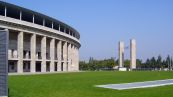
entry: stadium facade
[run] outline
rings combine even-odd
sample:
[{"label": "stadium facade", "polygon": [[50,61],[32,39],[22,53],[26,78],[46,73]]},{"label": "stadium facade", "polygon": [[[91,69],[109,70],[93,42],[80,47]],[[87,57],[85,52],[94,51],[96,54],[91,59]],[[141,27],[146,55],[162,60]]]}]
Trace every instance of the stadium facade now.
[{"label": "stadium facade", "polygon": [[7,29],[9,32],[9,37],[8,58],[8,70],[10,73],[14,72],[18,73],[29,72],[33,73],[38,72],[48,72],[69,71],[78,71],[79,69],[79,53],[80,43],[79,38],[80,40],[80,35],[75,29],[64,23],[60,21],[50,17],[34,11],[24,8],[15,5],[0,1],[0,29]]}]

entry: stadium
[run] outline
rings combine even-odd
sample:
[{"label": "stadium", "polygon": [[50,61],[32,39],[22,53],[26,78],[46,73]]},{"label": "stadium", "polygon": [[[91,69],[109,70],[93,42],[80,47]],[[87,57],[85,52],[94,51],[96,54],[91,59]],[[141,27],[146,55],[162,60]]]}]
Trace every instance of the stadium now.
[{"label": "stadium", "polygon": [[11,4],[1,1],[0,2],[0,29],[4,29],[8,30],[9,34],[8,60],[8,72],[11,73],[20,73],[29,72],[33,73],[38,72],[48,72],[69,71],[78,71],[79,69],[79,53],[80,43],[79,38],[80,40],[80,35],[78,31],[66,24],[60,21],[50,17],[34,11],[24,8]]}]

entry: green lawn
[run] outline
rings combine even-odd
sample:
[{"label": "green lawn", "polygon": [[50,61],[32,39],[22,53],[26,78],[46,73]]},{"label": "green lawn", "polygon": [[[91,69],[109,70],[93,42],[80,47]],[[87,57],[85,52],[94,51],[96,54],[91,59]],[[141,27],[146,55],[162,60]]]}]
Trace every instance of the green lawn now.
[{"label": "green lawn", "polygon": [[123,90],[116,90],[100,88],[94,87],[94,85],[122,83],[132,82],[143,81],[157,80],[164,79],[168,79],[172,78],[173,80],[173,72],[156,72],[143,71],[139,72],[89,72],[69,73],[50,74],[38,75],[27,75],[13,76],[9,76],[9,89],[10,87],[9,97],[173,97],[173,85],[150,88],[137,89]]}]

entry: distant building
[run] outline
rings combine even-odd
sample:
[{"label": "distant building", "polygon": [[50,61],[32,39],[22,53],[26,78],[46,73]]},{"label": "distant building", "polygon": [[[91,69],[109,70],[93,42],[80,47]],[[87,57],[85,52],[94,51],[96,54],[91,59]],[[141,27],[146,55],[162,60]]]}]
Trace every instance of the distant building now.
[{"label": "distant building", "polygon": [[11,72],[21,73],[26,72],[33,72],[31,73],[40,72],[46,72],[67,71],[78,71],[79,69],[79,53],[80,43],[79,38],[80,40],[80,35],[75,29],[64,23],[55,19],[37,12],[14,5],[4,2],[0,1],[0,28],[8,29],[9,31],[9,38],[8,59],[9,62],[8,67],[8,71]]}]

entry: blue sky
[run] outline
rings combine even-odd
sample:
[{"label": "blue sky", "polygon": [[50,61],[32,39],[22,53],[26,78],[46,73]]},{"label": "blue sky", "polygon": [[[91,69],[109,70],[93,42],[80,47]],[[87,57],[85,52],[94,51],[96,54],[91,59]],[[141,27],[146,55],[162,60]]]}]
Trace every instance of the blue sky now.
[{"label": "blue sky", "polygon": [[[168,54],[173,55],[173,0],[5,0],[5,1],[42,13],[57,19],[66,23],[70,25],[79,31],[81,35],[81,39],[80,39],[82,46],[80,49],[80,60],[88,60],[90,56],[98,59],[103,59],[107,58],[114,57],[118,58],[118,43],[120,40],[124,41],[126,46],[129,46],[130,38],[135,38],[137,42],[137,57],[144,60],[149,57],[161,55],[164,57],[168,55]],[[125,58],[129,58],[129,48],[125,52]]]}]

